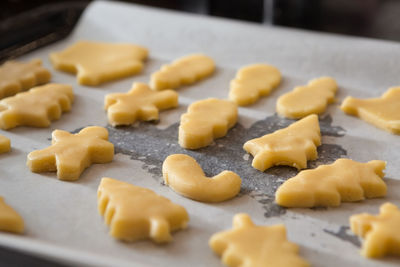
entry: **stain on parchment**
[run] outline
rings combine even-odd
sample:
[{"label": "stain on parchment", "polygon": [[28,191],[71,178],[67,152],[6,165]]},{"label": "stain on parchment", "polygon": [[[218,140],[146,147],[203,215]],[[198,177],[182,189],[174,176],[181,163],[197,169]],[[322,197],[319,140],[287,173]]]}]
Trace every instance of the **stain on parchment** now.
[{"label": "stain on parchment", "polygon": [[358,237],[354,235],[347,233],[350,231],[350,227],[346,226],[341,226],[337,232],[332,231],[327,229],[323,229],[324,232],[340,239],[344,241],[349,242],[356,246],[356,247],[360,247],[361,245],[361,244]]}]

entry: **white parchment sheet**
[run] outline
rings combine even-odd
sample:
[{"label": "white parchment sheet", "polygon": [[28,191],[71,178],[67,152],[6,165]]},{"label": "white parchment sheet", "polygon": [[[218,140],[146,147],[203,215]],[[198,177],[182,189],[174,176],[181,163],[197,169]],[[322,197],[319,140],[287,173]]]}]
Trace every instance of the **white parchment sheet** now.
[{"label": "white parchment sheet", "polygon": [[[400,84],[400,45],[396,43],[307,32],[172,12],[113,2],[97,1],[88,7],[76,28],[69,38],[26,55],[21,60],[40,58],[53,73],[52,82],[72,84],[76,97],[71,111],[45,129],[22,127],[0,132],[12,140],[12,152],[0,156],[0,195],[24,217],[27,233],[22,236],[0,233],[0,244],[56,258],[63,261],[99,266],[221,266],[220,259],[208,248],[208,239],[214,233],[231,227],[233,214],[247,212],[257,224],[269,225],[279,223],[287,225],[288,239],[300,245],[300,255],[316,266],[399,266],[399,259],[389,257],[381,260],[367,260],[359,255],[359,241],[348,230],[350,215],[362,212],[377,213],[380,205],[388,200],[400,206],[400,137],[378,129],[356,118],[345,115],[338,107],[346,95],[365,98],[380,96],[388,87]],[[277,98],[297,85],[306,84],[310,79],[327,75],[334,77],[339,85],[337,100],[320,119],[324,145],[319,150],[320,158],[311,167],[334,161],[337,157],[347,157],[364,162],[375,159],[387,161],[386,178],[388,193],[387,198],[369,200],[358,203],[346,203],[337,208],[321,209],[281,209],[274,204],[271,196],[277,186],[287,178],[296,174],[295,170],[285,167],[274,168],[263,173],[251,169],[251,159],[241,147],[246,138],[259,136],[285,126],[292,122],[275,116],[275,105]],[[195,52],[203,52],[215,59],[218,71],[212,77],[192,86],[180,88],[180,107],[160,113],[160,123],[143,123],[114,130],[109,134],[118,151],[112,163],[94,165],[85,171],[77,182],[60,182],[54,173],[32,174],[26,166],[26,157],[29,152],[49,146],[51,133],[55,128],[71,131],[90,125],[106,126],[107,122],[103,104],[104,95],[113,92],[127,92],[134,81],[148,82],[151,74],[163,64],[181,56]],[[239,109],[239,124],[224,138],[218,140],[208,148],[190,153],[201,163],[207,174],[213,175],[223,169],[234,169],[240,167],[240,171],[253,174],[242,176],[244,187],[240,196],[230,201],[217,204],[204,204],[180,196],[161,183],[160,157],[174,151],[181,151],[177,142],[177,124],[180,116],[191,102],[208,97],[227,98],[230,82],[239,66],[265,61],[276,66],[282,71],[283,82],[271,95],[260,100],[254,105]],[[96,191],[100,180],[104,175],[149,188],[186,208],[190,215],[189,228],[173,235],[174,241],[167,245],[159,246],[149,241],[126,243],[116,241],[108,235],[108,230],[97,210]],[[94,87],[78,86],[75,76],[53,70],[48,58],[49,52],[61,50],[80,39],[113,42],[128,42],[142,45],[150,49],[150,57],[140,75]]]}]

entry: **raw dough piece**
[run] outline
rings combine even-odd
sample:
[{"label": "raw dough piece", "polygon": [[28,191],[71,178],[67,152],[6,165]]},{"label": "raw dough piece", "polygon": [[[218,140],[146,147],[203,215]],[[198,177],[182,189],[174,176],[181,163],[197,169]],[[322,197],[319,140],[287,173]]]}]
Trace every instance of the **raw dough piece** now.
[{"label": "raw dough piece", "polygon": [[199,54],[194,54],[185,56],[174,61],[168,65],[163,65],[160,70],[156,72],[151,75],[151,80],[150,84],[152,89],[156,90],[171,89],[175,89],[179,87],[184,85],[188,85],[196,82],[209,76],[214,72],[215,68],[215,64],[213,60],[209,57],[205,55]]},{"label": "raw dough piece", "polygon": [[387,92],[383,94],[381,98],[359,99],[351,97],[347,97],[342,103],[341,108],[345,113],[352,115],[357,116],[369,123],[392,133],[396,134],[400,134],[400,87],[393,87],[395,88],[390,88]]},{"label": "raw dough piece", "polygon": [[294,90],[279,97],[277,104],[277,113],[282,116],[295,119],[304,117],[311,114],[322,114],[326,109],[328,104],[333,103],[335,99],[334,99],[337,89],[337,85],[335,80],[329,77],[321,77],[323,78],[314,79],[309,82],[307,86],[301,86],[294,88]]},{"label": "raw dough piece", "polygon": [[2,135],[0,135],[0,154],[3,153],[9,152],[11,150],[11,146],[10,139],[9,139],[6,137]]},{"label": "raw dough piece", "polygon": [[172,238],[170,232],[186,228],[189,220],[188,214],[184,207],[173,203],[168,199],[159,195],[148,189],[137,186],[110,178],[102,178],[101,182],[98,189],[98,209],[100,214],[104,215],[106,224],[110,226],[110,235],[118,239],[126,241],[133,241],[150,238],[157,243],[169,242]]},{"label": "raw dough piece", "polygon": [[366,213],[354,215],[350,217],[351,230],[357,235],[365,239],[361,252],[364,257],[375,258],[382,257],[386,255],[400,255],[400,210],[394,204],[386,203],[380,207],[380,214],[375,216]]},{"label": "raw dough piece", "polygon": [[95,126],[83,128],[78,134],[72,134],[68,132],[60,130],[53,131],[52,136],[52,145],[44,149],[34,151],[28,154],[27,159],[27,164],[32,172],[40,172],[57,171],[57,177],[61,180],[77,180],[80,176],[84,169],[95,163],[107,163],[112,161],[114,154],[114,145],[108,141],[108,132],[106,128]]},{"label": "raw dough piece", "polygon": [[289,179],[280,186],[276,192],[276,201],[279,205],[287,207],[308,208],[319,206],[339,206],[341,202],[353,202],[362,200],[366,198],[374,198],[386,196],[387,187],[383,180],[386,163],[383,161],[375,160],[364,163],[357,162],[349,159],[338,159],[333,164],[320,166],[315,169],[302,171],[297,175]]},{"label": "raw dough piece", "polygon": [[189,149],[196,149],[207,146],[212,143],[214,139],[222,137],[226,135],[228,130],[236,124],[238,115],[238,109],[236,104],[230,101],[212,98],[201,100],[193,103],[188,107],[188,111],[181,116],[179,130],[179,143],[181,147]]},{"label": "raw dough piece", "polygon": [[175,154],[167,157],[164,162],[162,168],[163,176],[165,183],[178,193],[184,196],[198,201],[207,202],[221,202],[233,198],[239,193],[241,184],[241,178],[235,173],[231,171],[224,171],[213,177],[206,177],[202,169],[195,159],[187,155],[181,154]]},{"label": "raw dough piece", "polygon": [[285,226],[282,224],[270,226],[259,226],[255,225],[247,214],[236,214],[233,219],[233,229],[215,234],[210,238],[209,244],[212,250],[222,258],[223,263],[228,266],[255,267],[286,267],[309,266],[309,263],[303,259],[298,255],[299,251],[298,245],[287,240]]},{"label": "raw dough piece", "polygon": [[35,59],[29,62],[25,62],[9,61],[0,66],[0,99],[7,97],[12,96],[20,92],[20,91],[24,91],[38,85],[44,84],[50,81],[51,77],[51,73],[46,69],[41,66],[42,64],[41,60]]},{"label": "raw dough piece", "polygon": [[241,68],[237,73],[235,79],[231,81],[230,86],[229,99],[241,106],[244,106],[252,104],[258,100],[261,96],[265,96],[269,95],[272,90],[280,84],[281,78],[281,74],[279,70],[275,67],[270,65],[264,64],[254,64]]},{"label": "raw dough piece", "polygon": [[48,84],[43,86],[33,88],[27,92],[20,93],[15,96],[0,100],[0,128],[5,129],[10,129],[19,126],[48,127],[51,121],[60,118],[62,112],[69,111],[74,97],[72,87],[68,85],[58,84]]},{"label": "raw dough piece", "polygon": [[4,231],[16,233],[22,233],[24,230],[24,222],[21,216],[11,207],[6,204],[3,198],[3,197],[0,196],[0,231]]},{"label": "raw dough piece", "polygon": [[106,95],[105,100],[105,108],[108,113],[108,120],[110,124],[114,126],[123,125],[129,125],[134,123],[137,119],[146,121],[157,120],[159,116],[159,110],[169,109],[178,106],[178,94],[172,90],[168,90],[160,92],[156,92],[152,90],[144,83],[135,83],[132,88],[128,93],[114,93]]},{"label": "raw dough piece", "polygon": [[94,86],[99,84],[133,75],[140,72],[143,67],[143,62],[148,56],[148,50],[143,47],[131,44],[117,43],[106,43],[86,41],[79,41],[63,51],[51,54],[50,59],[56,69],[72,73],[77,73],[77,78],[79,83],[85,85]]},{"label": "raw dough piece", "polygon": [[286,165],[294,167],[298,169],[302,169],[307,167],[307,160],[314,160],[318,157],[317,146],[321,145],[321,137],[318,118],[317,115],[312,114],[292,124],[286,128],[282,129],[270,134],[265,135],[259,138],[253,139],[246,142],[243,147],[246,151],[254,156],[252,166],[258,170],[263,171],[275,165]]}]

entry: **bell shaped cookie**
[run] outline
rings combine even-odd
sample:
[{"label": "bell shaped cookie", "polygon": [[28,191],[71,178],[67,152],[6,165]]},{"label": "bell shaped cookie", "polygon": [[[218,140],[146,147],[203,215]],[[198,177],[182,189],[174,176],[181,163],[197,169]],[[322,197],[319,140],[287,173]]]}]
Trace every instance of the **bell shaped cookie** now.
[{"label": "bell shaped cookie", "polygon": [[62,51],[53,53],[49,57],[55,69],[76,74],[79,83],[83,85],[95,86],[102,83],[130,76],[139,73],[143,67],[143,62],[148,56],[148,49],[137,45],[124,43],[107,43],[88,41],[79,41]]},{"label": "bell shaped cookie", "polygon": [[167,157],[164,161],[162,168],[163,176],[165,183],[178,193],[184,196],[198,201],[207,202],[221,202],[233,198],[239,193],[241,184],[241,178],[235,173],[231,171],[224,171],[210,178],[206,177],[202,169],[195,159],[187,155],[181,154],[174,154]]},{"label": "bell shaped cookie", "polygon": [[150,238],[157,243],[164,243],[172,240],[170,232],[186,228],[189,220],[188,214],[184,207],[173,203],[168,199],[159,195],[148,189],[132,185],[128,183],[109,178],[102,178],[101,182],[98,189],[98,209],[100,214],[104,216],[106,224],[110,226],[110,235],[117,239],[125,241],[133,241]]},{"label": "bell shaped cookie", "polygon": [[390,132],[394,134],[400,134],[400,86],[391,88],[379,98],[363,99],[359,99],[351,97],[347,97],[342,103],[341,108],[347,114],[356,116],[373,125],[377,127],[385,130]]},{"label": "bell shaped cookie", "polygon": [[276,108],[278,114],[285,117],[295,119],[302,118],[311,114],[320,114],[326,111],[327,105],[334,102],[337,89],[337,85],[335,80],[329,77],[323,77],[321,78],[311,80],[306,86],[301,86],[294,88],[294,90],[279,97]]},{"label": "bell shaped cookie", "polygon": [[261,171],[263,171],[275,165],[285,165],[294,167],[298,169],[302,169],[307,167],[307,160],[314,160],[318,157],[317,146],[321,145],[321,137],[318,118],[318,115],[309,115],[285,128],[263,136],[258,138],[253,139],[246,142],[243,147],[246,151],[254,156],[252,163],[253,167]]},{"label": "bell shaped cookie", "polygon": [[124,125],[128,125],[132,124],[138,120],[147,121],[159,119],[159,110],[169,109],[178,106],[178,93],[172,90],[167,90],[159,92],[153,91],[145,83],[135,83],[130,91],[126,93],[113,93],[105,96],[105,109],[107,110],[108,120],[109,123],[114,126]]},{"label": "bell shaped cookie", "polygon": [[15,233],[22,233],[24,230],[24,222],[21,216],[11,207],[5,203],[4,199],[0,195],[0,231],[3,231]]},{"label": "bell shaped cookie", "polygon": [[11,150],[11,144],[10,139],[9,139],[6,137],[0,134],[0,154],[8,152]]},{"label": "bell shaped cookie", "polygon": [[387,186],[383,180],[386,163],[383,161],[375,160],[364,163],[357,162],[349,159],[338,159],[333,164],[320,166],[315,169],[305,170],[302,171],[294,177],[290,178],[281,185],[276,192],[275,197],[277,204],[285,207],[308,208],[321,206],[325,207],[332,206],[339,206],[341,202],[353,202],[363,200],[366,198],[374,198],[386,196]]},{"label": "bell shaped cookie", "polygon": [[243,67],[237,72],[235,79],[231,81],[230,86],[229,99],[241,106],[249,105],[255,103],[260,97],[269,95],[272,90],[280,84],[281,78],[281,74],[279,70],[275,67],[271,65],[265,64],[255,64]]}]

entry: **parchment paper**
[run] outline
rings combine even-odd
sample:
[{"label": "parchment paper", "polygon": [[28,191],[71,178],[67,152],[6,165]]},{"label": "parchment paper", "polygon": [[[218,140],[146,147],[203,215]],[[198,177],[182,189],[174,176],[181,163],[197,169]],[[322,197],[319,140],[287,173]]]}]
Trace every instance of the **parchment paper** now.
[{"label": "parchment paper", "polygon": [[[301,245],[300,254],[315,266],[398,266],[399,259],[388,257],[378,261],[365,259],[359,255],[360,242],[348,229],[350,215],[362,212],[378,213],[378,206],[387,201],[400,205],[399,159],[400,137],[378,129],[356,118],[345,115],[338,107],[345,96],[366,97],[380,96],[388,87],[400,84],[399,77],[400,45],[396,43],[307,32],[172,12],[113,2],[97,1],[89,6],[72,35],[67,39],[24,56],[21,60],[41,58],[46,66],[54,71],[52,81],[73,85],[76,97],[71,111],[45,129],[22,127],[0,132],[12,140],[12,153],[0,155],[0,195],[23,216],[26,224],[26,234],[22,236],[0,233],[0,244],[40,254],[67,262],[99,266],[221,266],[220,259],[208,248],[208,239],[214,233],[231,227],[233,214],[240,212],[247,212],[257,224],[270,225],[283,222],[286,226],[289,240]],[[328,75],[337,79],[340,88],[337,97],[337,103],[329,106],[327,112],[321,117],[322,145],[319,149],[319,159],[308,164],[312,168],[344,156],[364,162],[375,159],[387,160],[386,180],[388,187],[387,198],[368,200],[358,203],[346,203],[337,208],[319,209],[283,209],[274,204],[273,193],[283,181],[297,173],[289,167],[272,168],[263,173],[251,168],[251,158],[242,148],[243,142],[286,126],[293,122],[275,116],[275,104],[278,97],[313,78]],[[32,174],[26,166],[26,156],[29,152],[49,146],[51,133],[54,129],[73,131],[89,125],[108,126],[103,107],[104,95],[113,92],[127,92],[134,81],[148,82],[150,75],[163,64],[176,58],[194,52],[203,52],[215,59],[218,69],[214,76],[202,82],[178,90],[180,97],[180,108],[160,113],[160,123],[139,123],[132,127],[109,128],[111,141],[115,144],[117,154],[112,163],[94,165],[85,171],[77,182],[64,182],[57,180],[55,173]],[[96,191],[100,180],[104,175],[149,188],[186,207],[190,215],[189,229],[173,234],[174,241],[161,247],[149,241],[130,243],[119,242],[108,236],[108,230],[97,210]],[[182,150],[177,143],[177,129],[180,116],[191,102],[208,97],[227,98],[230,82],[239,66],[263,61],[277,66],[283,74],[283,82],[271,95],[260,100],[256,104],[239,110],[240,116],[238,125],[224,138],[218,140],[210,147],[194,151]],[[114,42],[131,42],[150,48],[150,57],[141,75],[95,87],[78,86],[74,76],[53,70],[47,57],[50,52],[61,50],[80,39]],[[204,204],[180,196],[161,183],[161,163],[168,154],[184,152],[194,156],[210,176],[224,169],[237,171],[244,181],[241,195],[233,200],[218,204]]]}]

